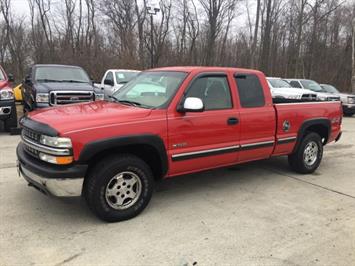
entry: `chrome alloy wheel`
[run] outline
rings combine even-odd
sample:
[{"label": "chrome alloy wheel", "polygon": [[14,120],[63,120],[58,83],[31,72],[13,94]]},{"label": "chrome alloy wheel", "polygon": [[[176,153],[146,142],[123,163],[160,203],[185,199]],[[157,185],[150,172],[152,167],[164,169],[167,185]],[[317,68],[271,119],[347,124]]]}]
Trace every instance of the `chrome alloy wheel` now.
[{"label": "chrome alloy wheel", "polygon": [[105,198],[108,205],[114,209],[118,210],[122,210],[127,209],[136,203],[140,196],[142,191],[142,184],[140,179],[135,173],[128,171],[122,172],[118,174],[111,179],[106,187],[105,194]]},{"label": "chrome alloy wheel", "polygon": [[313,141],[310,141],[306,146],[303,154],[303,158],[305,165],[310,167],[314,165],[318,158],[318,153],[319,149],[317,143]]}]

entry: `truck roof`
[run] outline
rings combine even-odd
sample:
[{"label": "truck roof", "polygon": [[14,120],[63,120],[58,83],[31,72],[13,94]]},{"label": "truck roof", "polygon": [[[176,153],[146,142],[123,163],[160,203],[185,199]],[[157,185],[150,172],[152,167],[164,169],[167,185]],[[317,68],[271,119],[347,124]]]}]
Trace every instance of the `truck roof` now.
[{"label": "truck roof", "polygon": [[237,68],[231,67],[227,67],[207,66],[209,67],[203,66],[176,66],[172,67],[166,67],[151,69],[147,71],[172,71],[187,72],[189,73],[195,71],[216,71],[214,72],[223,71],[232,71],[239,72],[258,73],[263,73],[260,71],[251,69]]}]

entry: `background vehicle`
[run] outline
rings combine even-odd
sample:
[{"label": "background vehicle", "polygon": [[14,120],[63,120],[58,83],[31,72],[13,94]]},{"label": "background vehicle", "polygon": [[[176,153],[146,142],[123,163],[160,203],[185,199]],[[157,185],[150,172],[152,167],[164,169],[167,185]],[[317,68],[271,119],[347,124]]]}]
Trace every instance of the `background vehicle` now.
[{"label": "background vehicle", "polygon": [[12,75],[7,76],[5,72],[1,66],[0,67],[0,121],[3,121],[5,130],[6,131],[10,132],[12,128],[16,128],[17,126],[17,113],[16,108],[13,91],[12,90],[10,86],[10,82],[13,82],[14,80]]},{"label": "background vehicle", "polygon": [[344,115],[347,116],[351,116],[355,114],[355,95],[353,94],[341,93],[333,86],[329,84],[320,84],[323,89],[327,92],[339,96],[342,103]]},{"label": "background vehicle", "polygon": [[112,94],[114,93],[118,90],[124,85],[137,76],[140,72],[141,71],[136,70],[114,69],[109,69],[111,70],[107,70],[102,79],[100,86],[100,88],[104,91],[105,99],[109,99]]},{"label": "background vehicle", "polygon": [[68,104],[73,103],[78,103],[99,100],[103,100],[103,93],[94,87],[88,75],[81,67],[64,65],[34,65],[29,71],[22,84],[23,93],[24,109],[26,111],[31,111],[38,108]]},{"label": "background vehicle", "polygon": [[288,155],[291,168],[302,174],[315,172],[321,162],[324,145],[340,138],[342,115],[340,102],[312,102],[273,104],[271,94],[264,75],[260,71],[232,68],[206,67],[169,67],[144,72],[113,95],[114,102],[102,101],[42,110],[31,113],[21,120],[22,128],[22,140],[17,149],[19,171],[30,184],[47,193],[57,196],[79,196],[83,193],[88,205],[97,216],[106,221],[118,221],[131,218],[139,214],[147,205],[152,195],[155,180],[251,161],[265,159],[274,156]]},{"label": "background vehicle", "polygon": [[285,79],[292,87],[296,88],[307,89],[312,91],[316,93],[317,95],[317,99],[321,101],[340,101],[340,97],[330,93],[325,92],[320,85],[316,82],[312,80],[304,79]]},{"label": "background vehicle", "polygon": [[18,102],[22,102],[23,99],[22,94],[22,84],[20,84],[16,86],[13,89],[14,94],[15,98],[15,101]]},{"label": "background vehicle", "polygon": [[272,77],[267,77],[267,81],[270,88],[271,92],[273,98],[297,99],[302,100],[308,100],[312,101],[317,99],[317,94],[310,90],[297,88],[293,88],[289,83],[284,80],[280,78]]}]

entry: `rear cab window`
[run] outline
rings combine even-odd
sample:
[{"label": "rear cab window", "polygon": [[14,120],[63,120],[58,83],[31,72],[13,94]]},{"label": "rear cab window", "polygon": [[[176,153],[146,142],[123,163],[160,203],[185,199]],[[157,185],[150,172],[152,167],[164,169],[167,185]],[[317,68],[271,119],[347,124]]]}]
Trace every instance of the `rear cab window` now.
[{"label": "rear cab window", "polygon": [[237,90],[239,95],[240,103],[242,108],[252,108],[261,107],[265,106],[265,97],[263,88],[257,75],[253,74],[249,74],[247,73],[245,74],[235,74],[235,76],[234,76],[237,86]]}]

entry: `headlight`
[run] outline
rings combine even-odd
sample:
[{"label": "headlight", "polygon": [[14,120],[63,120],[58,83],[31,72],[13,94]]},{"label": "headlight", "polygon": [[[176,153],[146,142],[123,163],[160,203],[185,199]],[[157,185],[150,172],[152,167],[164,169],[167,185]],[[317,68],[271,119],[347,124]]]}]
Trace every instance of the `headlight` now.
[{"label": "headlight", "polygon": [[286,98],[291,99],[301,99],[301,95],[290,95]]},{"label": "headlight", "polygon": [[348,97],[348,103],[351,104],[355,104],[355,97]]},{"label": "headlight", "polygon": [[95,94],[95,101],[104,100],[104,94]]},{"label": "headlight", "polygon": [[49,94],[47,93],[37,93],[36,96],[36,102],[39,103],[49,103]]},{"label": "headlight", "polygon": [[0,92],[0,100],[12,100],[14,99],[14,95],[12,90],[10,89],[12,88],[8,88],[8,87],[4,89],[1,89]]},{"label": "headlight", "polygon": [[67,138],[59,137],[52,137],[44,135],[41,135],[40,139],[40,143],[41,143],[44,145],[57,148],[72,148],[72,144],[71,139]]}]

